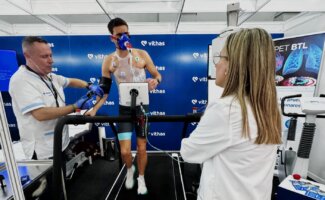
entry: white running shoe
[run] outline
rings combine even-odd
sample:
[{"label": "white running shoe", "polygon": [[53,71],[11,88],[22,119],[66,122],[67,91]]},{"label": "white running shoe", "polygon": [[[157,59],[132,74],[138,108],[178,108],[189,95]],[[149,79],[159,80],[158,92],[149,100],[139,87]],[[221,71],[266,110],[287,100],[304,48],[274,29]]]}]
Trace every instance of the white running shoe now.
[{"label": "white running shoe", "polygon": [[132,167],[129,169],[127,169],[127,172],[125,184],[126,189],[132,189],[134,185],[134,177],[135,167],[133,164]]},{"label": "white running shoe", "polygon": [[137,178],[138,182],[138,189],[137,191],[139,195],[144,195],[148,193],[144,178],[143,176],[140,176]]}]

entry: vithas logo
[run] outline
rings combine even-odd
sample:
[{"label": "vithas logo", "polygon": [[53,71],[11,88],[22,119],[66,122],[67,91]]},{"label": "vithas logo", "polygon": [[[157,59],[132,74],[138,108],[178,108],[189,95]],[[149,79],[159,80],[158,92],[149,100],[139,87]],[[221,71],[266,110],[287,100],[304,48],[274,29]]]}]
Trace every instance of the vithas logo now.
[{"label": "vithas logo", "polygon": [[196,52],[192,54],[195,59],[199,58],[199,56],[200,54]]},{"label": "vithas logo", "polygon": [[192,101],[191,101],[194,106],[197,102],[197,99],[192,99]]},{"label": "vithas logo", "polygon": [[196,77],[192,77],[192,81],[195,82],[196,82],[200,79],[199,78],[195,76]]},{"label": "vithas logo", "polygon": [[92,77],[89,79],[91,83],[99,83],[100,80],[95,78],[96,77]]},{"label": "vithas logo", "polygon": [[165,71],[165,66],[156,66],[156,69],[159,71]]},{"label": "vithas logo", "polygon": [[197,59],[201,58],[202,60],[202,58],[206,59],[207,57],[207,53],[201,53],[201,54],[197,52],[194,52],[192,55],[194,59]]},{"label": "vithas logo", "polygon": [[194,76],[193,75],[192,80],[194,83],[199,82],[207,82],[207,77],[200,77]]},{"label": "vithas logo", "polygon": [[191,102],[193,105],[199,104],[200,105],[206,105],[207,104],[207,100],[201,99],[203,100],[192,99]]},{"label": "vithas logo", "polygon": [[149,132],[149,135],[152,136],[161,136],[159,137],[163,136],[166,136],[166,133],[164,132],[160,132],[156,131],[154,132]]},{"label": "vithas logo", "polygon": [[[111,125],[107,122],[103,123],[95,123],[94,122],[95,126],[109,126]],[[116,126],[116,123],[113,123],[114,126]]]},{"label": "vithas logo", "polygon": [[147,41],[143,40],[142,42],[141,40],[141,45],[144,46],[148,45],[147,44]]},{"label": "vithas logo", "polygon": [[87,57],[88,55],[88,59],[91,59],[89,60],[93,59],[94,55],[92,54],[88,54]]},{"label": "vithas logo", "polygon": [[152,41],[142,40],[141,43],[142,46],[165,46],[165,42],[163,41]]},{"label": "vithas logo", "polygon": [[[114,101],[105,101],[104,105],[108,106],[112,106],[116,104],[115,103]],[[91,102],[95,105],[97,101],[95,100],[94,100]]]},{"label": "vithas logo", "polygon": [[90,60],[94,59],[98,60],[102,60],[106,57],[105,56],[104,54],[96,54],[90,53],[88,54],[87,55],[88,59]]},{"label": "vithas logo", "polygon": [[151,90],[150,93],[153,94],[164,94],[167,92],[163,89],[153,89],[155,90]]},{"label": "vithas logo", "polygon": [[151,110],[150,115],[166,115],[166,113],[162,111],[152,111]]}]

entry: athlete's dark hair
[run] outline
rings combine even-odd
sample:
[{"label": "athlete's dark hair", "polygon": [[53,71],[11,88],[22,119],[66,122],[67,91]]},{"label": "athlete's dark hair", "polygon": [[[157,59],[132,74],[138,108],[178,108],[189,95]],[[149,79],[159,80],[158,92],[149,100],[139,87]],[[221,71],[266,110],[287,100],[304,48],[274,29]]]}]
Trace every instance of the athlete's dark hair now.
[{"label": "athlete's dark hair", "polygon": [[128,27],[128,25],[126,21],[120,18],[116,18],[112,19],[108,24],[107,27],[110,33],[113,34],[113,28],[115,27],[124,25]]}]

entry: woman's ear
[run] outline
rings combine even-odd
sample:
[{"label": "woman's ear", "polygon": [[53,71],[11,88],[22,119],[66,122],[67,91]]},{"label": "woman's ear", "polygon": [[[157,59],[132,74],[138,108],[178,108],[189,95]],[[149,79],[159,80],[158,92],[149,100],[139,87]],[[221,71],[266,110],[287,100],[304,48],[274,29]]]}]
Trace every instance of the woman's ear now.
[{"label": "woman's ear", "polygon": [[228,72],[228,67],[225,71],[224,75],[227,76]]}]

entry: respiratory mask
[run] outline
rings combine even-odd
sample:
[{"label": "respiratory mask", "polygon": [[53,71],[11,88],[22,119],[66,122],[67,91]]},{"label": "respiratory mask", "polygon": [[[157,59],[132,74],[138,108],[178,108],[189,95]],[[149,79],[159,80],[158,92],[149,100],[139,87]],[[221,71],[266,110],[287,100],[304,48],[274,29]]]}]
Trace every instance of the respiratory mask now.
[{"label": "respiratory mask", "polygon": [[129,35],[128,35],[125,33],[123,33],[120,38],[117,38],[117,42],[120,49],[123,50],[128,50],[133,47],[132,46],[131,44]]}]

